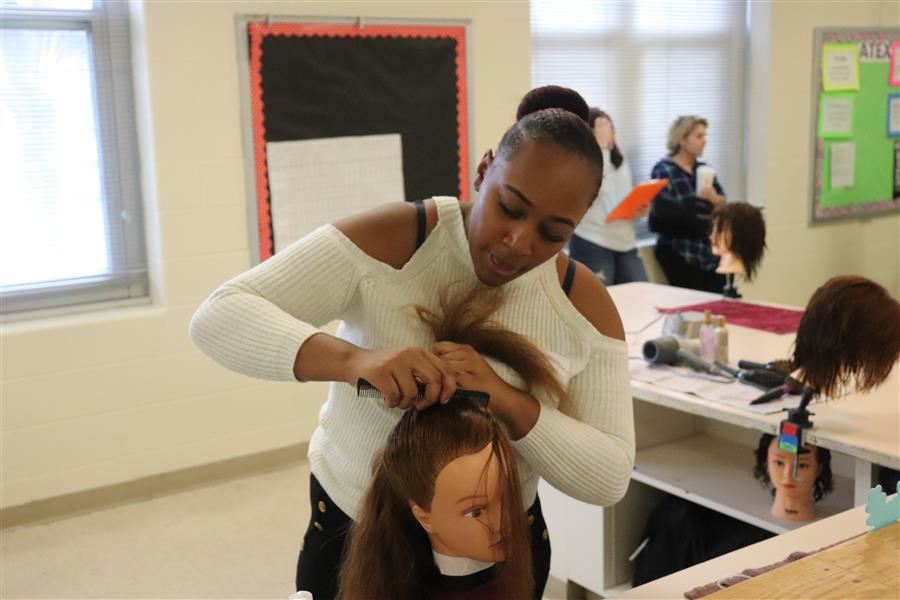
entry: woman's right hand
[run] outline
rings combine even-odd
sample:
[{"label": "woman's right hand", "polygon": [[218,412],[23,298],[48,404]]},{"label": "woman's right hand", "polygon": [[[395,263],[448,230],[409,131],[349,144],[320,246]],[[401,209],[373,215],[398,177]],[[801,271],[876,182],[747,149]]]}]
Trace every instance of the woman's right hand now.
[{"label": "woman's right hand", "polygon": [[[388,407],[405,409],[414,406],[421,411],[436,402],[447,403],[458,385],[454,376],[437,356],[425,349],[416,347],[401,348],[372,350],[357,348],[348,360],[348,383],[355,386],[359,379],[364,379],[381,392]],[[424,386],[420,396],[420,386]]]}]

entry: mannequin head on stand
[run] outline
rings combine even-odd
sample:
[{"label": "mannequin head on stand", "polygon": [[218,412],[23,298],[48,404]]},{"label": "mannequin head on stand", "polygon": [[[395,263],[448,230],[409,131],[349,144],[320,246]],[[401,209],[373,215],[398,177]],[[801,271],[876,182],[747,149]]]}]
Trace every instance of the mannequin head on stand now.
[{"label": "mannequin head on stand", "polygon": [[[495,568],[494,586],[506,597],[530,597],[532,584],[526,517],[522,501],[518,474],[508,438],[482,401],[456,397],[447,404],[436,404],[423,411],[407,410],[390,435],[383,451],[375,460],[373,478],[349,537],[349,548],[341,574],[342,598],[402,599],[428,597],[439,584],[442,572],[437,565],[437,560],[484,570]],[[497,569],[492,563],[503,563]]]},{"label": "mannequin head on stand", "polygon": [[792,476],[795,454],[779,449],[777,437],[770,434],[762,434],[755,452],[756,463],[753,470],[753,475],[761,484],[770,489],[774,498],[771,514],[777,518],[792,521],[807,521],[815,518],[814,502],[819,501],[833,490],[833,477],[831,469],[831,457],[829,449],[807,445],[800,454],[796,480]]},{"label": "mannequin head on stand", "polygon": [[732,202],[717,207],[712,213],[710,238],[713,254],[720,257],[720,263],[715,272],[725,274],[740,274],[750,282],[755,275],[766,248],[765,235],[765,222],[760,209],[745,202]]}]

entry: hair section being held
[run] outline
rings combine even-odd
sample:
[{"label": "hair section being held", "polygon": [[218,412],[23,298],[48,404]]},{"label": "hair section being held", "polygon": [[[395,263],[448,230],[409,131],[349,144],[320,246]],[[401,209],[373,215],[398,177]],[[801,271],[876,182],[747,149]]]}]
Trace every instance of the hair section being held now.
[{"label": "hair section being held", "polygon": [[568,392],[559,379],[549,358],[527,338],[506,328],[491,318],[504,302],[504,290],[500,287],[476,286],[451,298],[451,288],[446,288],[440,293],[439,300],[442,314],[437,314],[421,306],[415,308],[421,320],[429,326],[436,341],[448,341],[471,346],[478,352],[505,364],[514,370],[525,382],[525,391],[532,395],[540,394],[557,400],[561,407],[568,401]]},{"label": "hair section being held", "polygon": [[413,514],[411,503],[430,511],[438,476],[444,467],[458,458],[475,454],[490,446],[501,467],[502,523],[505,559],[497,576],[496,587],[507,598],[530,598],[533,587],[526,518],[521,496],[520,483],[510,443],[497,422],[483,403],[462,397],[445,405],[436,404],[422,411],[408,409],[389,435],[386,446],[375,461],[372,480],[363,501],[358,519],[351,527],[341,577],[341,597],[345,600],[416,600],[431,596],[433,582],[438,575],[428,536]]}]

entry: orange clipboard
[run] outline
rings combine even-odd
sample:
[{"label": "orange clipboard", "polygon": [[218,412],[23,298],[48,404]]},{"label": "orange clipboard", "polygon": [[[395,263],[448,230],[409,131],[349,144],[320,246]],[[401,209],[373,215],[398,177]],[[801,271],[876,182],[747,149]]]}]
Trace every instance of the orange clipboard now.
[{"label": "orange clipboard", "polygon": [[662,188],[666,186],[668,182],[667,177],[662,179],[656,179],[641,183],[635,186],[627,196],[606,216],[605,221],[610,222],[615,220],[628,219],[634,219],[638,211],[645,206],[649,204]]}]

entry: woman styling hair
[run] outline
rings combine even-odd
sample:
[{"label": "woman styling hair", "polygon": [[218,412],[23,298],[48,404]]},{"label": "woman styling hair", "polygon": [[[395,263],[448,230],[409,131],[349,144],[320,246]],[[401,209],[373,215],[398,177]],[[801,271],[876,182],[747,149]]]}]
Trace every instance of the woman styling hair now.
[{"label": "woman styling hair", "polygon": [[517,471],[510,442],[485,405],[463,396],[447,404],[437,404],[423,411],[408,410],[389,435],[386,446],[375,458],[372,482],[363,499],[358,518],[349,531],[348,552],[340,575],[342,599],[410,600],[463,597],[496,598],[529,598],[533,592],[526,517],[522,504]]},{"label": "woman styling hair", "polygon": [[[312,591],[316,600],[334,598],[346,530],[358,511],[371,477],[372,460],[405,410],[448,401],[458,386],[490,393],[490,410],[509,432],[519,469],[522,500],[534,521],[530,543],[535,566],[535,596],[540,597],[549,571],[550,545],[542,524],[537,486],[539,476],[571,497],[605,506],[618,502],[627,489],[634,458],[634,428],[624,332],[616,309],[601,282],[586,268],[569,260],[561,251],[597,195],[603,171],[601,149],[584,119],[560,108],[545,108],[525,115],[504,134],[494,156],[488,152],[478,164],[475,202],[463,205],[451,197],[385,205],[319,229],[216,290],[196,312],[190,331],[197,345],[219,363],[244,374],[274,380],[332,382],[309,448],[311,516],[298,566],[297,588]],[[528,385],[532,374],[504,361],[503,347],[492,351],[437,334],[412,307],[417,306],[437,314],[462,294],[473,293],[477,299],[493,288],[501,291],[491,321],[527,341],[539,358],[551,364],[567,398],[545,385]],[[384,401],[357,398],[356,383],[363,378],[383,393]],[[580,95],[561,87],[559,106]],[[335,336],[319,329],[334,320],[342,321]]]}]

